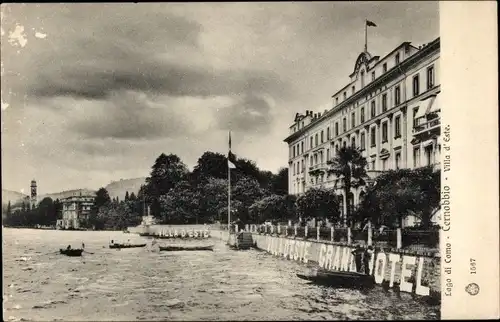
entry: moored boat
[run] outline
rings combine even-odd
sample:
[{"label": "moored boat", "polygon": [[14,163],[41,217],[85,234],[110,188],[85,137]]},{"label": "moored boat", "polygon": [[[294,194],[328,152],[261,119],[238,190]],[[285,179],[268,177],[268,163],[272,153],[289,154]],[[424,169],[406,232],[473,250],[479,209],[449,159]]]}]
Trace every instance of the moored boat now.
[{"label": "moored boat", "polygon": [[335,287],[348,288],[372,288],[375,284],[374,277],[370,275],[363,274],[355,272],[346,272],[340,271],[336,272],[332,271],[321,271],[314,274],[309,275],[301,274],[296,274],[299,278],[310,281],[316,284],[327,286]]},{"label": "moored boat", "polygon": [[131,248],[135,248],[144,247],[146,246],[145,242],[144,244],[120,244],[114,243],[109,245],[109,248],[114,249]]},{"label": "moored boat", "polygon": [[60,254],[61,254],[72,257],[77,257],[82,255],[83,249],[60,249]]},{"label": "moored boat", "polygon": [[204,250],[209,251],[213,251],[214,246],[213,245],[207,246],[176,246],[170,245],[172,246],[159,246],[160,251],[202,251]]}]

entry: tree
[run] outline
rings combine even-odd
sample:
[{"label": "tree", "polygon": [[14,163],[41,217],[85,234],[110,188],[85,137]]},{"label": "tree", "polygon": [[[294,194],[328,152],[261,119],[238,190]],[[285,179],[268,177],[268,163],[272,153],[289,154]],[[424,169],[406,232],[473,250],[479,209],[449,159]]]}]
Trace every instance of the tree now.
[{"label": "tree", "polygon": [[425,228],[429,227],[434,210],[440,207],[440,171],[434,171],[432,167],[423,167],[416,169],[411,169],[389,170],[377,177],[375,186],[369,188],[364,199],[358,207],[358,215],[360,219],[366,218],[370,218],[376,222],[392,227],[403,227],[403,221],[409,215],[415,215],[421,219],[421,225]]},{"label": "tree", "polygon": [[132,192],[129,197],[130,202],[131,201],[135,201],[134,202],[138,199],[137,198],[134,192]]},{"label": "tree", "polygon": [[199,158],[197,163],[192,172],[191,177],[193,183],[197,184],[204,183],[210,178],[222,179],[226,179],[228,174],[228,168],[227,157],[223,154],[207,151]]},{"label": "tree", "polygon": [[302,195],[298,197],[296,202],[297,208],[297,213],[302,217],[306,219],[316,218],[317,219],[327,219],[332,222],[338,222],[340,215],[338,199],[333,190],[321,188],[313,188],[308,190]]},{"label": "tree", "polygon": [[198,193],[191,187],[190,183],[186,181],[180,182],[164,196],[160,197],[160,200],[162,208],[162,215],[163,223],[176,224],[198,224],[199,214],[199,201],[200,199]]},{"label": "tree", "polygon": [[279,195],[287,195],[288,193],[288,168],[283,167],[279,169],[277,174],[273,176],[271,185],[271,189],[272,193]]},{"label": "tree", "polygon": [[226,216],[221,215],[221,209],[226,209],[226,214],[227,214],[228,195],[227,197],[228,190],[228,181],[224,179],[209,178],[206,183],[202,184],[198,188],[200,200],[200,216],[204,222],[212,222],[217,219],[220,221]]},{"label": "tree", "polygon": [[107,204],[111,202],[111,199],[108,192],[105,188],[101,187],[96,193],[96,195],[94,201],[94,206],[98,208]]},{"label": "tree", "polygon": [[127,190],[125,196],[124,201],[128,201],[129,199],[129,194]]},{"label": "tree", "polygon": [[39,204],[37,210],[37,214],[38,220],[37,224],[44,225],[55,225],[55,224],[57,220],[57,214],[55,209],[53,200],[49,197],[45,197]]},{"label": "tree", "polygon": [[102,187],[97,190],[94,202],[89,215],[88,226],[95,226],[96,229],[100,229],[104,228],[104,221],[102,218],[102,211],[99,210],[103,207],[108,206],[113,203],[110,197],[108,191]]},{"label": "tree", "polygon": [[271,195],[256,201],[251,205],[249,209],[249,213],[250,221],[254,223],[260,223],[264,222],[268,220],[275,221],[285,221],[290,219],[294,219],[296,215],[295,202],[295,198],[293,197],[277,195]]},{"label": "tree", "polygon": [[351,221],[351,203],[353,200],[348,196],[351,196],[351,188],[356,188],[366,185],[365,179],[367,179],[366,169],[367,163],[366,159],[362,156],[359,149],[351,147],[341,147],[334,158],[327,163],[331,165],[331,167],[328,171],[329,174],[333,174],[337,179],[342,181],[342,186],[344,193],[344,203],[346,206],[346,212],[344,220],[344,225]]},{"label": "tree", "polygon": [[264,192],[261,188],[257,180],[247,177],[242,177],[236,184],[232,189],[231,201],[239,201],[239,204],[231,204],[231,208],[236,211],[236,217],[243,223],[249,222],[250,220],[248,211],[250,207],[255,201],[260,199],[264,196]]},{"label": "tree", "polygon": [[151,206],[152,215],[156,217],[161,217],[161,212],[160,197],[166,195],[170,190],[174,188],[176,184],[185,179],[188,172],[187,166],[183,163],[177,155],[172,154],[166,155],[162,153],[156,160],[150,175],[146,180],[146,186],[144,192],[147,201]]}]

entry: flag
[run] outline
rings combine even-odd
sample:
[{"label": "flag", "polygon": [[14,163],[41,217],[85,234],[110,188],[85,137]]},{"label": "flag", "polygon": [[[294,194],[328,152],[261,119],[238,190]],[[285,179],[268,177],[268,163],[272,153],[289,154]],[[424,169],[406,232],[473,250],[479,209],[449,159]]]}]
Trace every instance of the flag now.
[{"label": "flag", "polygon": [[367,20],[366,21],[366,25],[369,26],[377,27],[377,26],[374,22]]},{"label": "flag", "polygon": [[235,158],[232,158],[231,147],[231,133],[229,130],[229,137],[228,144],[229,148],[228,155],[228,165],[229,169],[234,169],[237,167],[230,160]]}]

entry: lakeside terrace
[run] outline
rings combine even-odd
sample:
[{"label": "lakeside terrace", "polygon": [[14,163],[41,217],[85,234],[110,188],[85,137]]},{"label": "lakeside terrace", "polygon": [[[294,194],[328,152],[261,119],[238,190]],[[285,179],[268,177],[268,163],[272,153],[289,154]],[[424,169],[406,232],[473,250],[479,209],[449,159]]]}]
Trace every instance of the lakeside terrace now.
[{"label": "lakeside terrace", "polygon": [[[261,235],[268,235],[274,237],[282,237],[348,246],[354,245],[367,246],[373,246],[380,249],[393,252],[423,255],[436,257],[440,257],[439,250],[439,246],[440,228],[434,228],[425,230],[413,228],[408,228],[386,229],[381,233],[369,226],[366,230],[346,228],[320,227],[311,228],[307,226],[301,227],[297,225],[291,226],[261,224],[263,225],[247,224],[242,230]],[[227,225],[216,226],[218,230],[227,231]],[[233,226],[230,233],[238,233],[238,227]]]}]

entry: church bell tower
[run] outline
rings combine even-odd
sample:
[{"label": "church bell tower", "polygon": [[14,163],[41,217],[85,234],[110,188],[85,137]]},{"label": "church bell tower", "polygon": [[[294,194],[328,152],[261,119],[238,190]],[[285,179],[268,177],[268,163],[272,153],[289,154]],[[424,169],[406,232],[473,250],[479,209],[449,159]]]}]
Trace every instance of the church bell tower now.
[{"label": "church bell tower", "polygon": [[31,182],[31,195],[30,197],[31,209],[35,208],[37,203],[37,185],[35,180],[33,179]]}]

